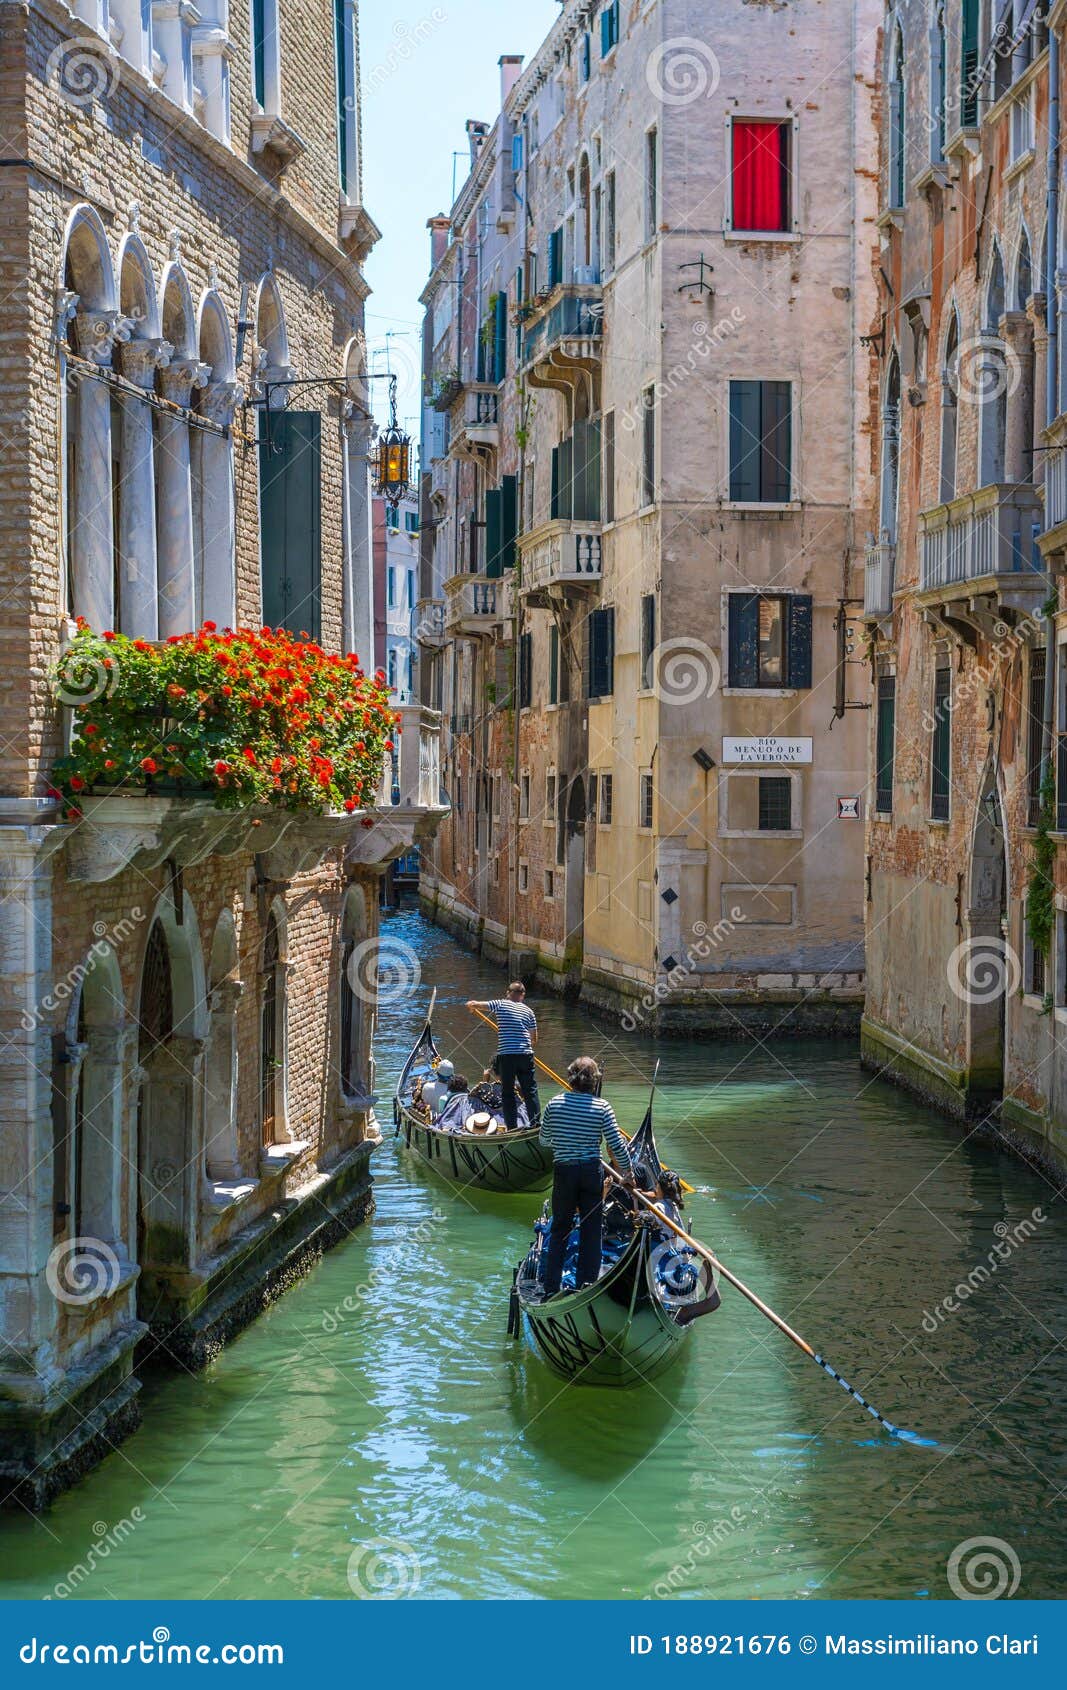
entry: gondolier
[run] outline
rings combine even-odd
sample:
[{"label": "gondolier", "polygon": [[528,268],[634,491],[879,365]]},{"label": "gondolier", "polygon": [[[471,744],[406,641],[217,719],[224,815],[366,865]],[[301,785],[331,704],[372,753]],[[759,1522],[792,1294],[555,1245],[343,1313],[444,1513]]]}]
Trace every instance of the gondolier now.
[{"label": "gondolier", "polygon": [[525,1002],[525,988],[521,982],[512,982],[505,999],[484,1001],[470,1000],[465,1007],[473,1013],[486,1010],[493,1018],[498,1030],[497,1070],[502,1086],[502,1113],[508,1131],[516,1129],[518,1117],[515,1083],[519,1085],[531,1126],[539,1125],[541,1113],[533,1053],[537,1040],[537,1024],[534,1012]]},{"label": "gondolier", "polygon": [[571,1090],[555,1097],[546,1105],[541,1130],[541,1143],[552,1150],[554,1161],[551,1229],[548,1241],[543,1285],[546,1298],[560,1291],[565,1251],[576,1211],[579,1219],[579,1244],[575,1288],[595,1283],[600,1273],[603,1236],[603,1174],[600,1145],[606,1141],[626,1181],[634,1183],[630,1154],[611,1105],[598,1094],[602,1073],[593,1057],[579,1057],[567,1069]]}]

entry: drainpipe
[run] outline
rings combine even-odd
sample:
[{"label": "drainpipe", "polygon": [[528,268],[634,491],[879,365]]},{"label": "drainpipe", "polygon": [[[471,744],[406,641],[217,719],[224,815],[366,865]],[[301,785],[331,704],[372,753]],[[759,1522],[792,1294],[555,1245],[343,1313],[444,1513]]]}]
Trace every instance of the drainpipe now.
[{"label": "drainpipe", "polygon": [[[1048,343],[1047,348],[1045,421],[1048,428],[1058,414],[1058,305],[1055,280],[1056,266],[1054,257],[1059,223],[1060,105],[1060,46],[1056,30],[1049,30],[1049,122],[1047,197],[1047,263],[1049,274],[1045,276]],[[1047,617],[1041,776],[1043,789],[1052,752],[1056,681],[1055,669],[1056,633],[1054,617]],[[1046,572],[1048,599],[1056,592],[1055,581],[1050,567]],[[1045,467],[1047,501],[1048,456],[1046,454]]]}]

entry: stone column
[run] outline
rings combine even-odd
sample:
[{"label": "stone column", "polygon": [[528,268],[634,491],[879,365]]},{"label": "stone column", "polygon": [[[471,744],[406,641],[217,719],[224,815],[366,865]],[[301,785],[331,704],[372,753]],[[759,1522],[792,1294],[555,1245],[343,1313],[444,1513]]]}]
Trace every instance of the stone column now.
[{"label": "stone column", "polygon": [[80,1159],[87,1187],[78,1195],[83,1234],[115,1246],[117,1254],[124,1259],[133,1259],[130,1247],[133,1235],[126,1232],[122,1199],[125,1168],[131,1165],[131,1147],[123,1142],[125,1130],[124,1081],[129,1052],[137,1037],[137,1028],[124,1024],[87,1028],[85,1045],[74,1048],[84,1051],[83,1119],[82,1129],[87,1135]]},{"label": "stone column", "polygon": [[[122,483],[119,510],[120,603],[118,609],[122,633],[152,641],[158,637],[154,435],[151,405],[127,395],[122,398],[121,463]],[[153,390],[156,370],[165,367],[173,350],[165,340],[131,340],[120,349],[121,374],[147,392]]]},{"label": "stone column", "polygon": [[1057,343],[1058,349],[1057,414],[1067,411],[1067,270],[1057,270],[1055,276],[1057,303]]},{"label": "stone column", "polygon": [[237,1008],[244,991],[243,983],[235,979],[226,977],[210,992],[209,1001],[211,1023],[205,1061],[206,1119],[206,1168],[208,1180],[217,1181],[235,1181],[241,1177],[236,1114],[238,1062],[236,1027]]},{"label": "stone column", "polygon": [[[70,558],[73,580],[75,610],[99,632],[111,628],[114,620],[114,544],[112,486],[111,400],[108,382],[81,373],[77,374],[73,432],[74,450],[74,487],[66,489],[70,508]],[[118,312],[109,310],[79,310],[74,315],[72,329],[77,354],[99,368],[110,367],[114,346],[129,339],[131,326]]]},{"label": "stone column", "polygon": [[[1039,443],[1046,424],[1047,394],[1047,364],[1049,340],[1047,322],[1047,298],[1045,294],[1030,295],[1027,301],[1027,311],[1032,327],[1034,376],[1033,383],[1033,435],[1035,446]],[[1038,483],[1042,478],[1044,452],[1039,450],[1031,460],[1031,479]]]},{"label": "stone column", "polygon": [[[220,628],[236,625],[235,548],[236,543],[233,450],[232,437],[193,427],[192,432],[192,471],[195,494],[196,521],[197,599],[199,618],[215,621]],[[244,396],[239,382],[213,382],[204,387],[199,402],[199,414],[221,427],[231,428],[235,409]]]},{"label": "stone column", "polygon": [[[190,632],[196,625],[196,608],[190,431],[186,417],[162,412],[158,416],[157,497],[157,542],[159,597],[159,637]],[[172,361],[160,374],[160,384],[164,397],[180,407],[188,408],[193,389],[207,386],[210,367],[192,358]]]},{"label": "stone column", "polygon": [[1005,364],[1001,378],[1006,384],[1005,459],[1005,480],[1009,483],[1019,483],[1031,480],[1033,467],[1034,363],[1032,326],[1025,312],[1009,312],[1000,320],[1000,333],[1006,349]]}]

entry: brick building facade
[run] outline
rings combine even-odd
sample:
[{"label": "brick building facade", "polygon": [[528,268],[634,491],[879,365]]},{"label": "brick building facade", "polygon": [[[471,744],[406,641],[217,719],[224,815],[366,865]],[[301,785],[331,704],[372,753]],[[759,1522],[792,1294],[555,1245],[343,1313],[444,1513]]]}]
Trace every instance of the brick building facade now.
[{"label": "brick building facade", "polygon": [[89,798],[81,822],[64,822],[49,788],[76,701],[88,696],[106,711],[106,686],[62,664],[74,616],[152,641],[213,622],[307,630],[329,651],[373,652],[367,390],[363,379],[363,259],[378,234],[361,201],[356,0],[142,4],[140,0],[27,0],[0,6],[0,274],[5,300],[0,372],[5,427],[0,472],[0,653],[0,991],[0,1485],[6,1497],[35,1507],[109,1450],[136,1421],[137,1359],[161,1354],[195,1366],[370,1207],[368,1157],[375,1138],[372,1047],[378,875],[437,818],[436,722],[409,710],[392,806],[348,817],[216,810],[209,800],[146,791]]},{"label": "brick building facade", "polygon": [[866,1059],[959,1115],[993,1123],[1027,1155],[1063,1167],[1067,1100],[1061,1029],[1067,1022],[1067,883],[1062,856],[1067,767],[1063,756],[1066,617],[1060,584],[1064,545],[1065,296],[1061,134],[1063,5],[902,2],[885,11],[881,175],[881,314],[874,343],[880,355],[880,515],[867,552],[865,608],[874,685],[868,837],[868,1004],[863,1037]]}]

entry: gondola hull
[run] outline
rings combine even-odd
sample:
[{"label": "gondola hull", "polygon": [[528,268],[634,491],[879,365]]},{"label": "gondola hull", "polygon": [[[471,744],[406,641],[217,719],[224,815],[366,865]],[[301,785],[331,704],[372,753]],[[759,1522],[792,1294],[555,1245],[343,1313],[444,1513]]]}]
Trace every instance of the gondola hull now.
[{"label": "gondola hull", "polygon": [[595,1284],[541,1303],[536,1297],[531,1257],[518,1272],[515,1291],[518,1312],[525,1317],[527,1330],[537,1350],[552,1371],[567,1381],[595,1386],[624,1387],[648,1382],[664,1372],[677,1358],[689,1329],[678,1324],[657,1296],[648,1266],[652,1243],[649,1233],[641,1228],[621,1258]]},{"label": "gondola hull", "polygon": [[540,1144],[538,1129],[486,1136],[451,1132],[433,1126],[417,1117],[401,1103],[398,1107],[399,1127],[405,1143],[432,1170],[461,1185],[496,1193],[542,1192],[552,1182],[552,1153]]}]

